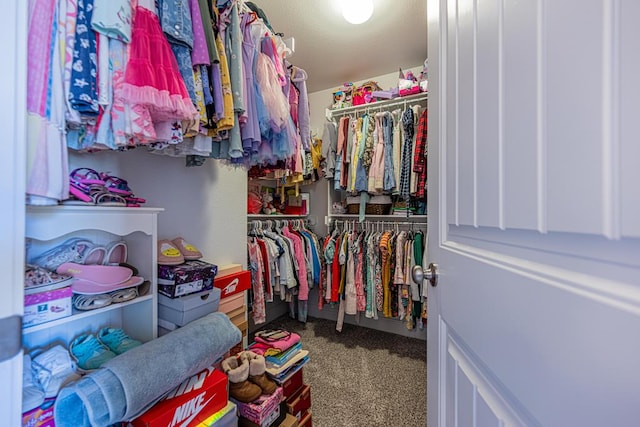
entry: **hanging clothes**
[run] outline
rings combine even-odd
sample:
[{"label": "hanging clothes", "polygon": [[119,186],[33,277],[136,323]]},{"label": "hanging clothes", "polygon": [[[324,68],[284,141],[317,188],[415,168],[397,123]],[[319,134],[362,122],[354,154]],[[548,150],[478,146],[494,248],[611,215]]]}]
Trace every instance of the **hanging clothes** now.
[{"label": "hanging clothes", "polygon": [[342,229],[334,224],[333,230],[325,237],[323,257],[326,267],[327,285],[318,293],[324,304],[319,305],[320,310],[325,304],[338,305],[337,331],[341,330],[345,316],[363,313],[366,318],[378,319],[378,312],[382,312],[384,317],[404,320],[407,329],[422,328],[422,287],[411,280],[411,271],[414,264],[422,262],[424,239],[422,230],[407,230],[375,230],[366,222],[360,225],[363,229],[357,231],[354,225],[346,224]]},{"label": "hanging clothes", "polygon": [[[289,302],[291,316],[305,323],[307,321],[309,290],[321,283],[321,272],[324,267],[324,262],[318,237],[300,221],[269,221],[264,222],[254,221],[250,227],[248,239],[248,255],[251,265],[261,272],[252,276],[252,287],[257,294],[253,297],[261,310],[261,295],[265,295],[266,302],[273,301],[273,296],[279,293],[281,300]],[[297,314],[294,308],[297,301]]]}]

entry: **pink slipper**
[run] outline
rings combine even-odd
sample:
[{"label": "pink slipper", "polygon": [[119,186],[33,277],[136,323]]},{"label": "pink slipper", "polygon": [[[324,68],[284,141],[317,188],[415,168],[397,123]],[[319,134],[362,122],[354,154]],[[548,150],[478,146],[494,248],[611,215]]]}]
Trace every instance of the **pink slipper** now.
[{"label": "pink slipper", "polygon": [[184,263],[185,259],[181,252],[170,240],[158,240],[157,245],[158,250],[157,259],[157,263],[161,265],[176,265]]},{"label": "pink slipper", "polygon": [[132,271],[128,268],[119,266],[87,265],[72,263],[68,262],[60,265],[56,271],[59,274],[64,274],[73,276],[76,279],[81,279],[103,285],[118,285],[128,280],[133,276]]},{"label": "pink slipper", "polygon": [[88,248],[84,255],[82,260],[82,264],[88,265],[92,265],[103,264],[105,257],[106,253],[106,249],[101,246],[93,246]]},{"label": "pink slipper", "polygon": [[181,237],[178,237],[172,240],[172,242],[178,249],[183,256],[185,260],[196,260],[202,258],[202,253],[194,246],[188,243]]},{"label": "pink slipper", "polygon": [[144,282],[144,278],[137,276],[133,276],[121,283],[115,284],[108,284],[98,283],[83,279],[76,278],[71,286],[73,293],[87,295],[93,295],[107,293],[122,289],[134,287],[140,285]]}]

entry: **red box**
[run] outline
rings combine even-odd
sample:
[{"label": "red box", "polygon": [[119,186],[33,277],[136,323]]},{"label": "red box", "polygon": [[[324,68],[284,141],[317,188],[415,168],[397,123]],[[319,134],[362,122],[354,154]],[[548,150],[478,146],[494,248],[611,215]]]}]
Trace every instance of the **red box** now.
[{"label": "red box", "polygon": [[287,407],[289,413],[298,417],[308,409],[311,407],[311,402],[310,385],[304,385],[299,391],[290,397],[287,401]]},{"label": "red box", "polygon": [[298,425],[300,427],[312,427],[312,415],[311,410],[309,410],[305,413],[300,415],[300,419]]},{"label": "red box", "polygon": [[227,274],[229,275],[215,277],[213,284],[214,287],[221,289],[221,299],[225,298],[246,290],[250,288],[251,284],[251,273],[245,270],[237,273]]},{"label": "red box", "polygon": [[194,427],[205,421],[209,417],[227,406],[228,398],[228,383],[227,376],[220,371],[211,367],[184,380],[179,386],[172,390],[164,400],[160,401],[139,417],[129,423],[129,427],[165,427],[171,425],[178,425],[186,427]]},{"label": "red box", "polygon": [[299,369],[286,377],[280,382],[276,380],[277,383],[282,386],[283,390],[283,395],[285,399],[287,399],[298,391],[303,385],[303,369],[301,366]]},{"label": "red box", "polygon": [[233,402],[237,404],[239,415],[258,425],[264,425],[266,420],[278,409],[282,399],[282,388],[278,387],[272,395],[262,395],[257,399],[250,403],[243,403],[232,399]]}]

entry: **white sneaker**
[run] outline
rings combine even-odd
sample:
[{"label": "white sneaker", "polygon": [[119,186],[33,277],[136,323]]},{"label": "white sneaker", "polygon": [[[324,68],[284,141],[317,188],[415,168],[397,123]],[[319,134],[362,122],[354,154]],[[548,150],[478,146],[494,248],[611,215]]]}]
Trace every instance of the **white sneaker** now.
[{"label": "white sneaker", "polygon": [[36,379],[42,387],[46,398],[55,397],[63,386],[81,377],[76,372],[76,365],[73,361],[68,351],[60,345],[57,345],[33,358],[33,369]]},{"label": "white sneaker", "polygon": [[40,406],[45,401],[44,392],[38,383],[34,379],[32,368],[31,357],[26,353],[23,358],[23,385],[22,408],[23,413],[27,412]]}]

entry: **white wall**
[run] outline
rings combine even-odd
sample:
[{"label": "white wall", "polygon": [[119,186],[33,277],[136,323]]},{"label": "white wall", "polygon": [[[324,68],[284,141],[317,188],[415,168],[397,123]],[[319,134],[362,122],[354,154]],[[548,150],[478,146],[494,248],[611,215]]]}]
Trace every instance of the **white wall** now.
[{"label": "white wall", "polygon": [[160,239],[181,236],[194,245],[204,254],[203,260],[219,265],[239,263],[246,267],[246,209],[247,175],[245,169],[233,168],[213,159],[208,159],[202,166],[185,168],[185,159],[149,154],[144,147],[124,152],[104,152],[88,154],[71,154],[71,168],[86,166],[101,171],[109,172],[126,180],[136,196],[144,198],[148,201],[143,206],[161,207],[165,209],[158,217],[158,235]]}]

